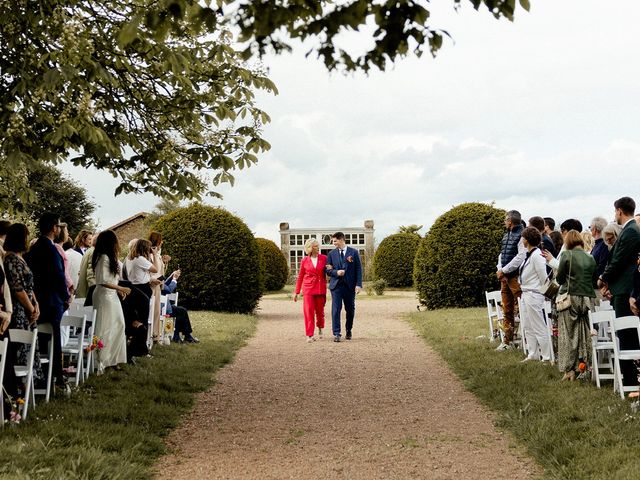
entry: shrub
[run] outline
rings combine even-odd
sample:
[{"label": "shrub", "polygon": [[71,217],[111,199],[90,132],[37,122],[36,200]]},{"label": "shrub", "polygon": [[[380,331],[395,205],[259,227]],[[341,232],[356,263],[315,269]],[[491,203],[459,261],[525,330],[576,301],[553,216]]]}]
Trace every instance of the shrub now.
[{"label": "shrub", "polygon": [[172,256],[171,268],[179,268],[183,271],[179,283],[180,301],[190,308],[232,312],[247,313],[254,310],[261,295],[258,246],[252,233],[242,220],[223,209],[195,203],[185,208],[180,208],[161,217],[155,225],[156,230],[162,233],[164,242],[162,251]]},{"label": "shrub", "polygon": [[255,238],[259,249],[260,269],[262,277],[262,282],[264,291],[277,291],[282,289],[285,285],[288,278],[289,272],[287,261],[284,255],[274,242],[270,240],[262,238]]},{"label": "shrub", "polygon": [[380,278],[385,279],[389,287],[407,287],[413,285],[413,276],[414,260],[421,238],[419,235],[410,233],[397,233],[384,238],[376,250],[373,260],[373,266],[375,278]]},{"label": "shrub", "polygon": [[421,242],[415,257],[414,272],[414,280],[421,303],[429,309],[449,307],[465,307],[482,305],[484,301],[484,291],[497,289],[496,265],[500,249],[500,242],[504,232],[504,221],[505,211],[486,204],[478,203],[464,203],[453,208],[439,217]]},{"label": "shrub", "polygon": [[374,291],[376,295],[384,295],[385,290],[387,286],[387,283],[385,279],[381,278],[376,280],[372,283],[373,292]]}]

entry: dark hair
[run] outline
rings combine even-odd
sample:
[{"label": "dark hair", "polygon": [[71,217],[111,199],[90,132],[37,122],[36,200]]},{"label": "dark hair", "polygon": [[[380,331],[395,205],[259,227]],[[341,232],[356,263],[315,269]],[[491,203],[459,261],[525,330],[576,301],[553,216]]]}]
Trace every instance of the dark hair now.
[{"label": "dark hair", "polygon": [[152,231],[149,236],[149,242],[150,240],[152,246],[156,247],[159,246],[162,241],[162,234],[158,232],[154,231]]},{"label": "dark hair", "polygon": [[549,226],[549,227],[552,231],[555,229],[555,225],[556,223],[554,219],[550,217],[544,217],[544,221],[545,225]]},{"label": "dark hair", "polygon": [[80,247],[82,243],[84,243],[85,239],[89,236],[92,235],[92,232],[88,230],[84,229],[82,229],[75,238],[73,246],[76,247]]},{"label": "dark hair", "polygon": [[541,244],[541,234],[539,230],[535,227],[528,227],[523,230],[521,235],[527,242],[530,246],[537,247]]},{"label": "dark hair", "polygon": [[544,220],[542,217],[538,216],[534,216],[529,219],[529,224],[537,229],[541,232],[545,231],[544,230]]},{"label": "dark hair", "polygon": [[575,219],[566,219],[560,226],[560,230],[563,231],[578,230],[576,231],[581,232],[583,229],[581,222]]},{"label": "dark hair", "polygon": [[584,247],[584,241],[579,231],[573,229],[568,231],[565,235],[564,243],[567,250],[571,250],[577,246]]},{"label": "dark hair", "polygon": [[511,210],[506,213],[506,218],[510,220],[514,225],[518,225],[520,224],[522,220],[520,212],[516,210]]},{"label": "dark hair", "polygon": [[7,220],[0,220],[0,236],[6,235],[9,227],[11,224],[11,222]]},{"label": "dark hair", "polygon": [[73,248],[73,242],[69,239],[63,243],[62,247],[65,251]]},{"label": "dark hair", "polygon": [[23,253],[28,250],[28,238],[29,232],[27,226],[21,223],[14,223],[8,227],[6,237],[4,244],[4,248],[6,252]]},{"label": "dark hair", "polygon": [[622,197],[614,202],[614,209],[620,209],[625,215],[629,216],[633,216],[635,211],[636,205],[634,200],[630,197]]},{"label": "dark hair", "polygon": [[345,236],[343,232],[337,232],[332,235],[332,238],[334,238],[337,240],[344,240],[345,238]]},{"label": "dark hair", "polygon": [[46,235],[50,233],[59,222],[60,218],[58,214],[50,212],[44,212],[38,221],[38,228],[40,235]]},{"label": "dark hair", "polygon": [[558,252],[559,253],[564,243],[564,240],[561,233],[555,230],[553,230],[549,235],[553,242],[556,252]]},{"label": "dark hair", "polygon": [[60,225],[61,227],[58,234],[54,240],[54,243],[62,243],[68,239],[67,223],[61,223]]},{"label": "dark hair", "polygon": [[106,230],[101,232],[98,236],[92,258],[92,266],[94,270],[101,255],[107,255],[109,262],[109,269],[113,275],[117,275],[119,272],[119,262],[118,264],[119,246],[118,239],[115,233],[111,230]]}]

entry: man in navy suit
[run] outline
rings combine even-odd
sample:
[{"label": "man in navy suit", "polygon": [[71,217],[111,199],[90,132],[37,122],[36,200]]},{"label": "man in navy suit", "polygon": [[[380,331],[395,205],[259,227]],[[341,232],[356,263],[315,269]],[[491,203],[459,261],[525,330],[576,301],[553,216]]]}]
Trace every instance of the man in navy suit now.
[{"label": "man in navy suit", "polygon": [[353,323],[355,311],[355,296],[362,290],[362,267],[360,258],[357,250],[346,245],[344,232],[336,232],[332,237],[332,242],[335,247],[328,255],[326,272],[330,277],[329,287],[332,295],[332,328],[335,342],[341,342],[341,318],[342,305],[344,304],[346,315],[346,339],[351,341]]},{"label": "man in navy suit", "polygon": [[48,212],[43,214],[39,220],[38,225],[40,236],[24,257],[34,275],[34,291],[41,310],[38,323],[50,323],[53,328],[53,375],[56,379],[56,385],[63,386],[65,382],[62,369],[62,362],[60,324],[64,311],[68,309],[70,298],[65,276],[63,259],[53,243],[54,238],[60,233],[61,226],[58,214]]}]

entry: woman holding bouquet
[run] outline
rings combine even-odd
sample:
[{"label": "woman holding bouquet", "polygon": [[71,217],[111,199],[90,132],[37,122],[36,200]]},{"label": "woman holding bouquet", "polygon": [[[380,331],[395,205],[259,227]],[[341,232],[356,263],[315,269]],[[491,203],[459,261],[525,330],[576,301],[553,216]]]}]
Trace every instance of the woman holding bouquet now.
[{"label": "woman holding bouquet", "polygon": [[96,325],[95,334],[102,339],[104,346],[100,354],[100,361],[104,367],[116,367],[121,363],[127,363],[126,348],[125,325],[123,312],[119,297],[124,298],[132,292],[129,288],[118,285],[120,273],[120,266],[118,261],[119,249],[118,240],[114,232],[110,230],[105,230],[99,234],[92,257],[92,265],[96,279],[96,287],[93,293],[93,305],[96,310]]},{"label": "woman holding bouquet", "polygon": [[293,299],[297,303],[297,298],[302,289],[303,297],[303,309],[307,342],[311,342],[315,341],[314,334],[315,326],[318,326],[318,336],[322,339],[322,331],[325,325],[324,307],[326,303],[326,283],[325,268],[327,260],[326,256],[319,253],[320,246],[318,240],[311,238],[305,244],[305,251],[308,255],[301,261],[300,270],[297,279],[295,293]]}]

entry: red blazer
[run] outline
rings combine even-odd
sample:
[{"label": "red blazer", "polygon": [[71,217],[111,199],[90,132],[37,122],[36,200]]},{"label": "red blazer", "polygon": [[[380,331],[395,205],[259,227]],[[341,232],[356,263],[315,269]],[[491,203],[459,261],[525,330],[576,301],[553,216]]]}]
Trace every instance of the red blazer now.
[{"label": "red blazer", "polygon": [[310,256],[305,256],[301,262],[300,269],[297,279],[295,293],[299,294],[302,288],[303,294],[316,295],[326,295],[326,279],[325,268],[327,261],[326,255],[318,254],[318,259],[315,269]]}]

